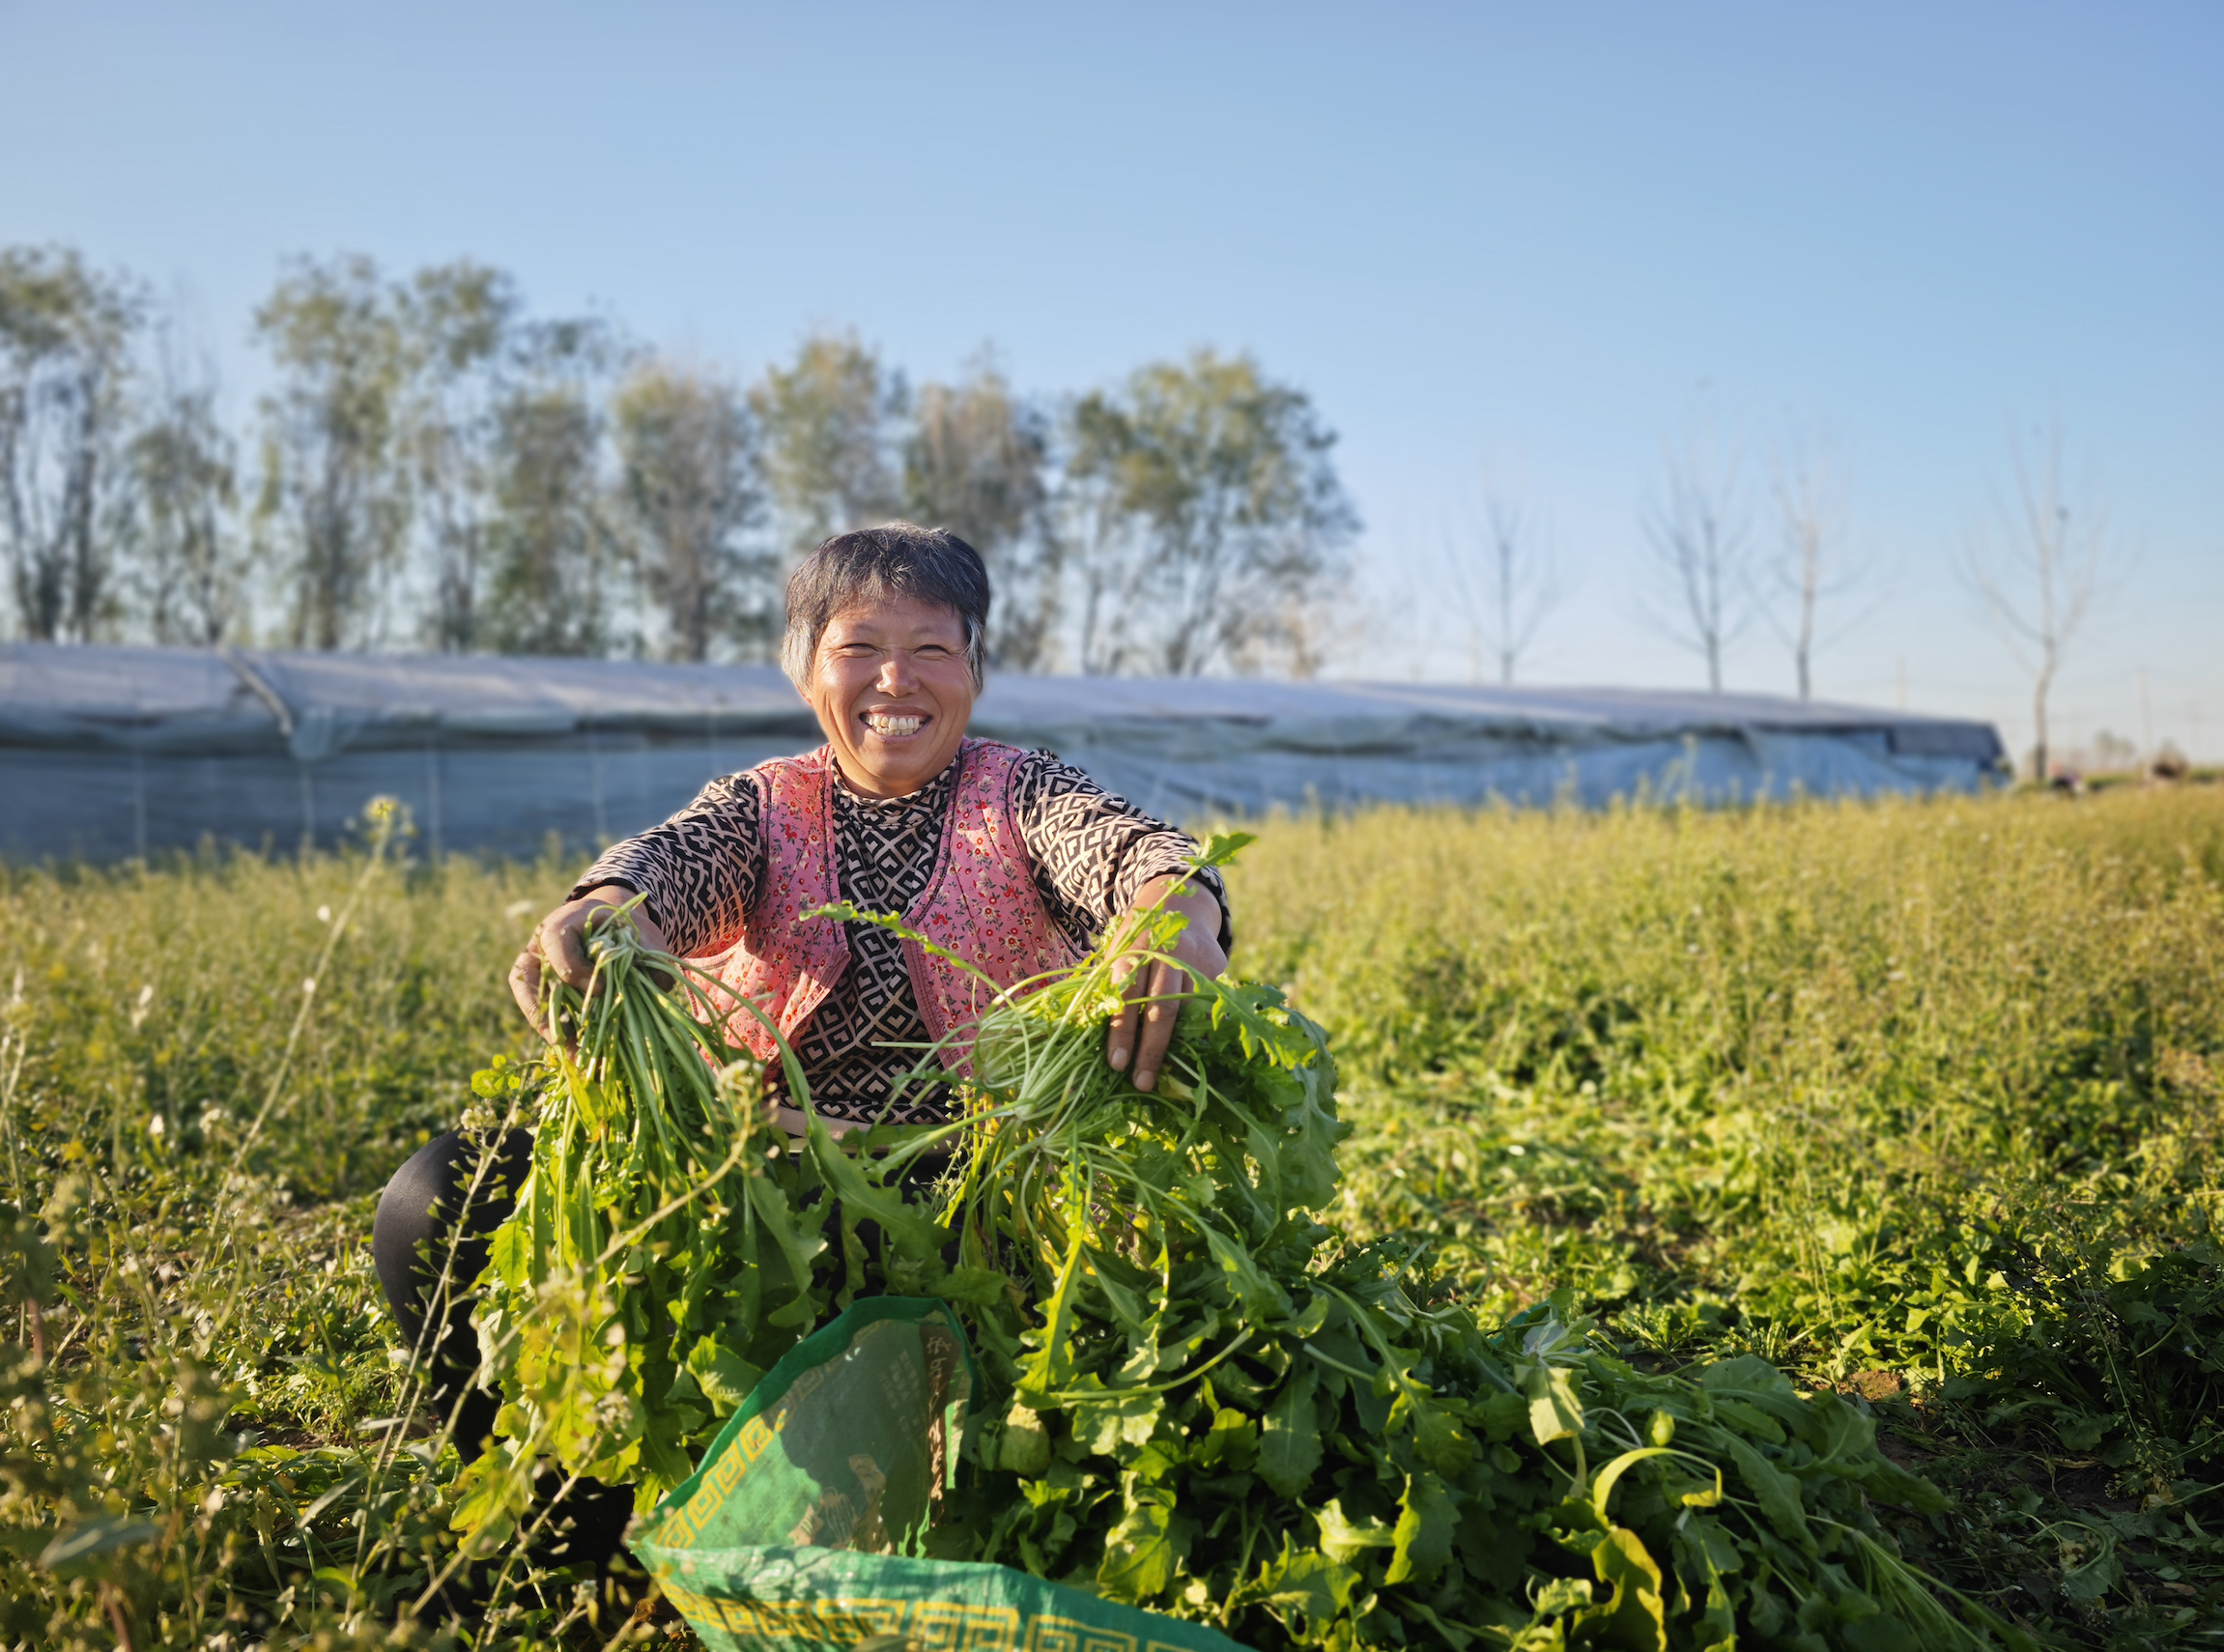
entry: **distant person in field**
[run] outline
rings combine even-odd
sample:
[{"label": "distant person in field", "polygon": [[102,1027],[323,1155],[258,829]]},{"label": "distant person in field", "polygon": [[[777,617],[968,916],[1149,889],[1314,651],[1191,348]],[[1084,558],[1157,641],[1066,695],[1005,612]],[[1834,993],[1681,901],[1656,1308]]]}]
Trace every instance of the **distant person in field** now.
[{"label": "distant person in field", "polygon": [[[537,1024],[544,969],[585,990],[592,971],[584,937],[593,918],[640,896],[635,919],[647,942],[690,958],[717,959],[726,984],[761,1004],[799,1056],[814,1110],[835,1123],[939,1124],[949,1118],[950,1086],[904,1081],[935,1042],[948,1070],[966,1070],[966,1026],[986,1004],[972,977],[879,927],[799,916],[835,899],[903,915],[909,926],[966,958],[1005,987],[1076,961],[1100,935],[1163,900],[1188,922],[1171,955],[1210,977],[1223,973],[1233,937],[1218,873],[1185,870],[1195,843],[1052,755],[967,736],[982,682],[990,588],[980,555],[955,535],[898,523],[825,540],[788,580],[783,665],[827,735],[817,750],[711,781],[686,810],[604,853],[543,922],[509,975],[520,1009]],[[425,1285],[440,1275],[451,1235],[463,1234],[447,1276],[459,1288],[484,1267],[485,1236],[507,1214],[529,1162],[529,1137],[520,1130],[499,1147],[500,1196],[477,1199],[458,1223],[458,1192],[479,1152],[457,1131],[430,1143],[397,1172],[378,1206],[373,1251],[393,1311],[413,1342],[425,1321]],[[1109,1026],[1106,1059],[1146,1091],[1155,1085],[1189,978],[1173,964],[1147,962],[1127,976],[1126,1004]],[[477,1362],[467,1301],[450,1293],[440,1349],[441,1380],[451,1404]],[[494,1420],[495,1397],[472,1393],[458,1419],[457,1445],[473,1456]],[[728,1040],[769,1058],[774,1041],[745,1011],[728,1022]]]}]

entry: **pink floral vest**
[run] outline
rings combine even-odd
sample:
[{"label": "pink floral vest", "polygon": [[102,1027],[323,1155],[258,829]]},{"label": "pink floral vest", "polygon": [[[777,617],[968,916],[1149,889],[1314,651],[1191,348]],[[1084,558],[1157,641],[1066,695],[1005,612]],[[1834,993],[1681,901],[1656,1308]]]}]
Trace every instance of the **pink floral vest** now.
[{"label": "pink floral vest", "polygon": [[[801,920],[801,914],[842,897],[834,849],[833,789],[838,781],[830,747],[799,756],[769,761],[751,771],[759,794],[766,869],[756,900],[744,919],[742,940],[725,958],[719,976],[727,990],[755,1000],[791,1043],[850,963],[844,928],[833,919]],[[959,770],[934,869],[923,894],[903,917],[909,927],[970,962],[1003,988],[1077,961],[1075,952],[1050,917],[1033,881],[1031,861],[1014,820],[1009,794],[1020,749],[969,737],[960,747]],[[959,1034],[942,1052],[943,1067],[961,1075],[969,1070],[971,1022],[989,1005],[989,987],[908,939],[902,946],[915,995],[931,1040]],[[777,1046],[758,1018],[738,1009],[728,1022],[727,1040],[771,1060]]]}]

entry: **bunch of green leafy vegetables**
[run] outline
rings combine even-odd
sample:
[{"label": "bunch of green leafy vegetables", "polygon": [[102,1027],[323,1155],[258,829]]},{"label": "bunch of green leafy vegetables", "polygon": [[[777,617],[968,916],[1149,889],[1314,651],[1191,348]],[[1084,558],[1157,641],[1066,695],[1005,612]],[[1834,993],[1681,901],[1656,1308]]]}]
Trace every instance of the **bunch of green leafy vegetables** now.
[{"label": "bunch of green leafy vegetables", "polygon": [[[875,1224],[937,1265],[928,1223],[905,1206],[870,1159],[842,1149],[813,1114],[801,1137],[791,1136],[767,1103],[764,1064],[725,1042],[725,1016],[755,1010],[727,996],[699,967],[645,945],[624,909],[589,934],[595,978],[584,994],[550,977],[546,1024],[567,1032],[532,1068],[479,1074],[481,1092],[523,1089],[539,1109],[530,1168],[511,1215],[495,1231],[474,1314],[482,1350],[480,1381],[502,1394],[491,1449],[463,1469],[453,1523],[492,1546],[509,1535],[535,1498],[535,1476],[551,1466],[566,1477],[633,1485],[641,1511],[689,1475],[701,1449],[772,1362],[868,1284],[862,1230]],[[808,1089],[789,1052],[788,1080],[808,1107]]]},{"label": "bunch of green leafy vegetables", "polygon": [[[613,923],[594,939],[603,990],[557,1002],[579,1042],[549,1051],[533,1168],[515,1215],[496,1236],[479,1316],[486,1369],[505,1397],[495,1448],[465,1471],[455,1521],[499,1539],[527,1505],[538,1465],[633,1485],[643,1509],[687,1471],[691,1455],[779,1353],[860,1291],[939,1296],[960,1305],[996,1392],[965,1443],[969,1471],[928,1544],[943,1558],[1002,1562],[1179,1616],[1213,1622],[1253,1646],[1982,1647],[2019,1638],[1974,1606],[1955,1611],[1898,1556],[1869,1499],[1930,1509],[1937,1495],[1878,1453],[1867,1412],[1835,1395],[1802,1393],[1763,1360],[1735,1359],[1689,1376],[1645,1375],[1610,1355],[1564,1300],[1490,1330],[1432,1281],[1414,1246],[1349,1244],[1317,1218],[1337,1192],[1335,1068],[1324,1033],[1265,983],[1195,980],[1155,1091],[1142,1093],[1102,1060],[1104,1031],[1135,945],[1166,958],[1183,920],[1162,910],[1068,973],[1001,995],[976,1027],[964,1115],[942,1129],[837,1141],[812,1111],[803,1073],[782,1049],[808,1134],[792,1143],[763,1107],[762,1067],[726,1047],[715,984]],[[927,1164],[955,1150],[930,1192],[909,1201]],[[898,920],[835,906],[824,916],[902,927]],[[1213,840],[1201,864],[1229,859],[1241,837]]]},{"label": "bunch of green leafy vegetables", "polygon": [[[929,1288],[961,1299],[1000,1395],[967,1443],[974,1471],[929,1543],[942,1557],[995,1561],[1224,1629],[1252,1646],[1330,1646],[1952,1648],[2021,1643],[2018,1632],[1965,1601],[1955,1610],[1901,1558],[1869,1501],[1935,1510],[1938,1495],[1880,1454],[1867,1411],[1835,1394],[1801,1392],[1768,1363],[1748,1356],[1684,1375],[1647,1375],[1611,1356],[1563,1300],[1489,1331],[1432,1283],[1414,1247],[1347,1244],[1315,1217],[1336,1191],[1335,1068],[1324,1033],[1265,983],[1196,980],[1155,1091],[1141,1093],[1100,1057],[1124,966],[1114,947],[1025,996],[1007,995],[975,1028],[973,1109],[937,1213],[958,1246],[960,1268]],[[1162,958],[1182,920],[1161,913],[1140,938]],[[1204,862],[1224,862],[1245,839],[1214,839]]]}]

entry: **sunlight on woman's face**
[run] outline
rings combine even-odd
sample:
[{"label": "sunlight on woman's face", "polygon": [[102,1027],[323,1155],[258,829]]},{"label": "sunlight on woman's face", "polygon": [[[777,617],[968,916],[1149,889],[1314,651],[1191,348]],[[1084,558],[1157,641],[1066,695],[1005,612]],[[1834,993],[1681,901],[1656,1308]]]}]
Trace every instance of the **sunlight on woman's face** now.
[{"label": "sunlight on woman's face", "polygon": [[935,778],[954,757],[967,728],[975,696],[962,618],[947,606],[901,598],[841,611],[828,625],[818,644],[807,696],[852,788],[872,797],[907,796]]}]

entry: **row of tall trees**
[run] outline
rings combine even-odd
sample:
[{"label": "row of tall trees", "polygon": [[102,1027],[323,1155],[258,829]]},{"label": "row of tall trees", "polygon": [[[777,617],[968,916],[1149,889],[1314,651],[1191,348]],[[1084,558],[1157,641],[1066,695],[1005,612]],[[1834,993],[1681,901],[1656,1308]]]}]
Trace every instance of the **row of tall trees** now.
[{"label": "row of tall trees", "polygon": [[241,430],[226,426],[214,379],[138,283],[59,248],[0,248],[0,521],[17,635],[60,641],[131,638],[201,645],[254,639],[299,645],[767,660],[776,651],[782,580],[798,556],[830,532],[899,516],[953,528],[984,552],[996,586],[992,652],[1011,668],[1182,674],[1317,669],[1357,523],[1331,463],[1334,438],[1302,392],[1269,379],[1252,358],[1206,352],[1143,367],[1119,385],[1047,402],[1020,395],[985,356],[955,382],[914,384],[853,335],[817,335],[747,385],[717,366],[643,347],[607,317],[536,317],[507,272],[465,260],[394,277],[359,255],[294,263],[253,315],[254,338],[270,362],[269,385]]}]

